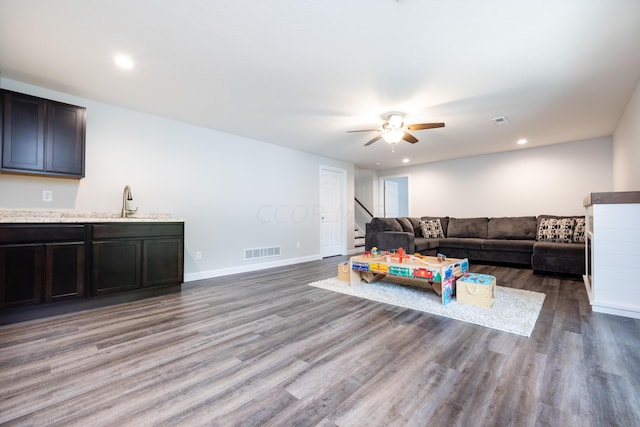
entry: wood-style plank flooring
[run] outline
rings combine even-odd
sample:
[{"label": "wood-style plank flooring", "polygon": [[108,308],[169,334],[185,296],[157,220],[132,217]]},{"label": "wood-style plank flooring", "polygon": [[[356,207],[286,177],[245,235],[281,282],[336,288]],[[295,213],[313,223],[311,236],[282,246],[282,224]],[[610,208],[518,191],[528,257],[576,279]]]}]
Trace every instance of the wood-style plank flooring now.
[{"label": "wood-style plank flooring", "polygon": [[496,275],[499,285],[545,292],[546,299],[532,336],[527,338],[437,316],[347,296],[308,286],[309,282],[336,275],[338,263],[344,257],[188,283],[180,293],[66,315],[0,326],[0,425],[126,426],[130,425],[317,426],[640,426],[640,321],[591,312],[582,280],[538,275],[527,269],[472,264],[472,271]]}]

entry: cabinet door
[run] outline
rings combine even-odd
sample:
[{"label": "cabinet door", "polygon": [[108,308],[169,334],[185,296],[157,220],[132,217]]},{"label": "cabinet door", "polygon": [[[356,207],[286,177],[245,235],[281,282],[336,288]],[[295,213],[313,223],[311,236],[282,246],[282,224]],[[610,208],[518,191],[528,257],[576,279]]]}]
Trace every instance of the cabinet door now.
[{"label": "cabinet door", "polygon": [[84,295],[85,253],[84,243],[80,242],[74,243],[45,244],[45,287],[44,300],[47,302],[54,300],[70,297],[80,297]]},{"label": "cabinet door", "polygon": [[47,105],[46,159],[45,168],[47,172],[84,177],[84,171],[85,114],[85,108],[50,101]]},{"label": "cabinet door", "polygon": [[141,277],[141,252],[142,244],[141,240],[126,240],[101,241],[93,242],[92,247],[91,287],[93,295],[122,291],[123,290],[139,288]]},{"label": "cabinet door", "polygon": [[142,286],[150,286],[183,282],[183,240],[180,238],[158,238],[156,239],[145,239],[143,245],[143,275]]},{"label": "cabinet door", "polygon": [[2,169],[12,171],[43,171],[44,167],[45,115],[45,100],[39,98],[6,91],[2,91],[3,100],[2,105],[3,109],[2,116]]},{"label": "cabinet door", "polygon": [[18,305],[35,304],[41,302],[41,291],[43,282],[43,278],[42,274],[43,270],[44,248],[43,244],[27,244],[23,245],[0,245],[0,307]]}]

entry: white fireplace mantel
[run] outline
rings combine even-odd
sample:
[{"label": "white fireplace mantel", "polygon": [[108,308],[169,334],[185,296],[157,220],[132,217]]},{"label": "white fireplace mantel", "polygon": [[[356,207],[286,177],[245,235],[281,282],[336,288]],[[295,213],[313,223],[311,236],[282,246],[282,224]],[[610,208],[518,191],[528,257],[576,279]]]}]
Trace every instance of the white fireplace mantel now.
[{"label": "white fireplace mantel", "polygon": [[586,243],[585,247],[586,271],[584,281],[593,311],[635,318],[640,318],[640,235],[640,191],[592,193],[585,198],[583,203],[586,209]]}]

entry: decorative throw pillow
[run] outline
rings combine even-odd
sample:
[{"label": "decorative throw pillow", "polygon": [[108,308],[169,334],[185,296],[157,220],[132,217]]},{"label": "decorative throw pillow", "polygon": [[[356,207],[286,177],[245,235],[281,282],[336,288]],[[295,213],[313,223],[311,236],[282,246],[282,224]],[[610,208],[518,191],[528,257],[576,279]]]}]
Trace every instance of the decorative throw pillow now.
[{"label": "decorative throw pillow", "polygon": [[537,240],[544,241],[566,243],[572,243],[575,226],[575,218],[545,218],[541,220],[538,232]]},{"label": "decorative throw pillow", "polygon": [[428,238],[444,238],[444,234],[440,220],[441,219],[433,219],[431,220],[424,220],[420,222],[420,226],[422,230],[423,237]]},{"label": "decorative throw pillow", "polygon": [[585,218],[577,218],[576,221],[573,237],[573,242],[576,243],[585,243]]}]

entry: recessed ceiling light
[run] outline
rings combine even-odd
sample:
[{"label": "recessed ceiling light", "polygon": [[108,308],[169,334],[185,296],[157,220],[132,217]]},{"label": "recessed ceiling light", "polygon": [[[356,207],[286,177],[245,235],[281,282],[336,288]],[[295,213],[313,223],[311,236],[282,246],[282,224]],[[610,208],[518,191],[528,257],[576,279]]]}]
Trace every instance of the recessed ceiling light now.
[{"label": "recessed ceiling light", "polygon": [[404,163],[409,163],[410,159],[409,158],[405,158],[401,161]]},{"label": "recessed ceiling light", "polygon": [[522,138],[524,139],[519,139],[517,142],[518,145],[524,145],[528,143],[527,139],[526,139]]},{"label": "recessed ceiling light", "polygon": [[126,69],[133,69],[135,65],[133,61],[130,56],[124,55],[115,55],[114,60],[115,64],[121,68]]}]

